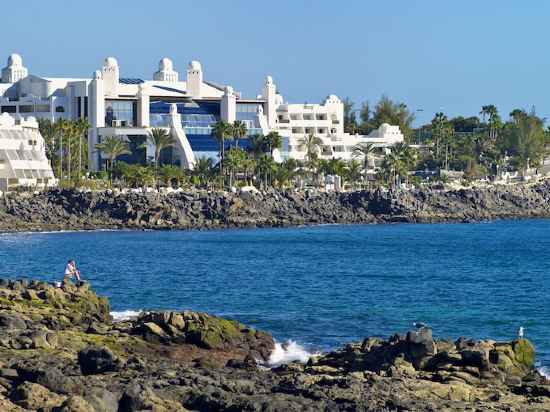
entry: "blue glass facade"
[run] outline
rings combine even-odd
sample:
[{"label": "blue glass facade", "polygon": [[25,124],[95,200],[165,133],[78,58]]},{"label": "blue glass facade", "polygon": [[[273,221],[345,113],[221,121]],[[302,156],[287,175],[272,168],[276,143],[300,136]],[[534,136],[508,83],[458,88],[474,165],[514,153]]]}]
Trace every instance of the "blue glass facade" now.
[{"label": "blue glass facade", "polygon": [[236,108],[236,120],[242,121],[246,124],[247,128],[247,136],[251,136],[255,135],[262,134],[262,130],[259,123],[258,117],[258,113],[261,103],[237,103]]},{"label": "blue glass facade", "polygon": [[[196,156],[214,157],[214,155],[218,153],[219,145],[217,141],[212,135],[212,127],[220,118],[220,102],[204,101],[192,101],[194,102],[177,103],[177,109],[182,118],[182,125],[191,146]],[[247,136],[250,136],[262,133],[257,117],[258,104],[237,104],[237,111],[236,116],[238,120],[244,121],[248,129]],[[168,114],[170,110],[170,103],[162,101],[154,101],[150,103],[150,123],[151,127],[164,127],[168,125]],[[245,149],[249,146],[247,138],[238,140],[238,147]],[[234,142],[227,141],[227,147],[234,146]]]},{"label": "blue glass facade", "polygon": [[119,125],[131,127],[137,124],[137,102],[128,100],[105,100],[105,124],[108,126],[114,126],[114,121],[120,122]]},{"label": "blue glass facade", "polygon": [[[211,136],[213,124],[217,122],[220,118],[220,106],[219,102],[192,101],[194,102],[177,103],[177,109],[182,118],[182,125],[185,131],[190,144],[194,152],[218,152],[218,144],[215,138]],[[170,103],[162,101],[155,101],[150,103],[150,123],[152,127],[167,126],[167,117],[170,110]]]}]

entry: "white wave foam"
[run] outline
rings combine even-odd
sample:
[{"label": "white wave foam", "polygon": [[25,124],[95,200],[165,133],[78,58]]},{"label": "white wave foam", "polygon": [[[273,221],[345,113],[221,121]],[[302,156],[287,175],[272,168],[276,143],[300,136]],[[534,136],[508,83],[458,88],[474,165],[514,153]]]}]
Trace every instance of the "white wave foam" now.
[{"label": "white wave foam", "polygon": [[140,310],[136,311],[132,310],[126,310],[122,311],[114,311],[110,312],[114,322],[118,322],[125,321],[131,319],[136,318],[143,312]]},{"label": "white wave foam", "polygon": [[539,373],[543,376],[548,379],[550,379],[550,368],[545,366],[542,366],[537,369]]},{"label": "white wave foam", "polygon": [[268,362],[269,366],[276,366],[294,361],[298,361],[304,363],[306,363],[309,359],[314,354],[309,352],[302,346],[294,341],[290,340],[284,343],[275,342],[275,347],[270,356]]}]

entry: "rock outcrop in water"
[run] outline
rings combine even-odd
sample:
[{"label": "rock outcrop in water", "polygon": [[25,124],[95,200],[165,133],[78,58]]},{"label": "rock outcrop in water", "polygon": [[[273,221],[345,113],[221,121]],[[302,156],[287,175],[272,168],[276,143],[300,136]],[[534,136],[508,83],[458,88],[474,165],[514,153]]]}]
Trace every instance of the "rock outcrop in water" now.
[{"label": "rock outcrop in water", "polygon": [[0,231],[118,228],[145,229],[252,227],[272,227],[326,223],[434,222],[456,221],[463,222],[504,218],[550,217],[550,181],[531,185],[495,186],[484,188],[456,190],[419,189],[408,191],[384,192],[377,190],[345,193],[297,192],[270,191],[262,193],[245,192],[240,194],[197,191],[164,195],[150,194],[116,194],[105,192],[83,192],[63,190],[56,190],[36,195],[10,195],[0,199]]},{"label": "rock outcrop in water", "polygon": [[133,320],[113,323],[110,319],[108,300],[97,296],[87,285],[78,287],[66,283],[59,289],[42,282],[10,281],[0,280],[0,411],[122,412],[131,411],[343,411],[431,411],[449,410],[536,411],[550,410],[550,384],[533,369],[535,353],[531,343],[524,339],[507,342],[459,340],[434,340],[429,329],[424,328],[388,339],[368,338],[361,343],[347,345],[342,350],[312,357],[307,364],[291,363],[271,369],[260,367],[256,361],[265,362],[275,345],[271,336],[233,321],[191,311],[146,313]]}]

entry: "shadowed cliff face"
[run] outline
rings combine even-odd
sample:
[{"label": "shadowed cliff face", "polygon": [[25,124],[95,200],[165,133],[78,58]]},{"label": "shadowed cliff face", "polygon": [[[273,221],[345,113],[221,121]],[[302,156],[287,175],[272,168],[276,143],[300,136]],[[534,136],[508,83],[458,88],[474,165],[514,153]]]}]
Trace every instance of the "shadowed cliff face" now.
[{"label": "shadowed cliff face", "polygon": [[57,190],[33,196],[11,195],[0,200],[0,230],[43,230],[121,228],[148,229],[251,227],[274,227],[326,223],[436,222],[456,221],[463,222],[504,218],[550,217],[550,181],[532,185],[505,186],[449,191],[426,189],[394,192],[368,191],[343,193],[289,192],[270,191],[263,193],[210,193],[202,191],[164,195],[146,194],[115,194],[103,192],[83,193],[76,191]]},{"label": "shadowed cliff face", "polygon": [[477,341],[461,338],[455,341],[433,339],[431,329],[423,328],[401,335],[395,335],[387,340],[371,337],[360,343],[353,343],[336,352],[313,356],[307,363],[290,363],[270,370],[257,365],[266,361],[274,347],[272,336],[233,321],[198,312],[150,312],[128,321],[113,323],[109,317],[109,301],[96,295],[87,284],[77,287],[69,283],[57,288],[42,282],[12,281],[0,280],[0,410],[4,411],[183,411],[187,410],[214,411],[290,411],[409,410],[422,411],[445,410],[541,411],[550,409],[550,384],[533,369],[535,353],[529,340],[519,339],[512,342]]}]

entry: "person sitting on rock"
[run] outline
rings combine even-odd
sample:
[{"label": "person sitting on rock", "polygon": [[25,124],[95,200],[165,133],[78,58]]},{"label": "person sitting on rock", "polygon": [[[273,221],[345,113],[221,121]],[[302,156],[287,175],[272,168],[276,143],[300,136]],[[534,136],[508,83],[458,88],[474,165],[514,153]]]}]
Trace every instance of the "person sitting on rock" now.
[{"label": "person sitting on rock", "polygon": [[64,283],[68,282],[70,278],[76,278],[79,284],[81,281],[80,273],[76,266],[76,262],[73,260],[69,260],[66,267],[64,275]]}]

